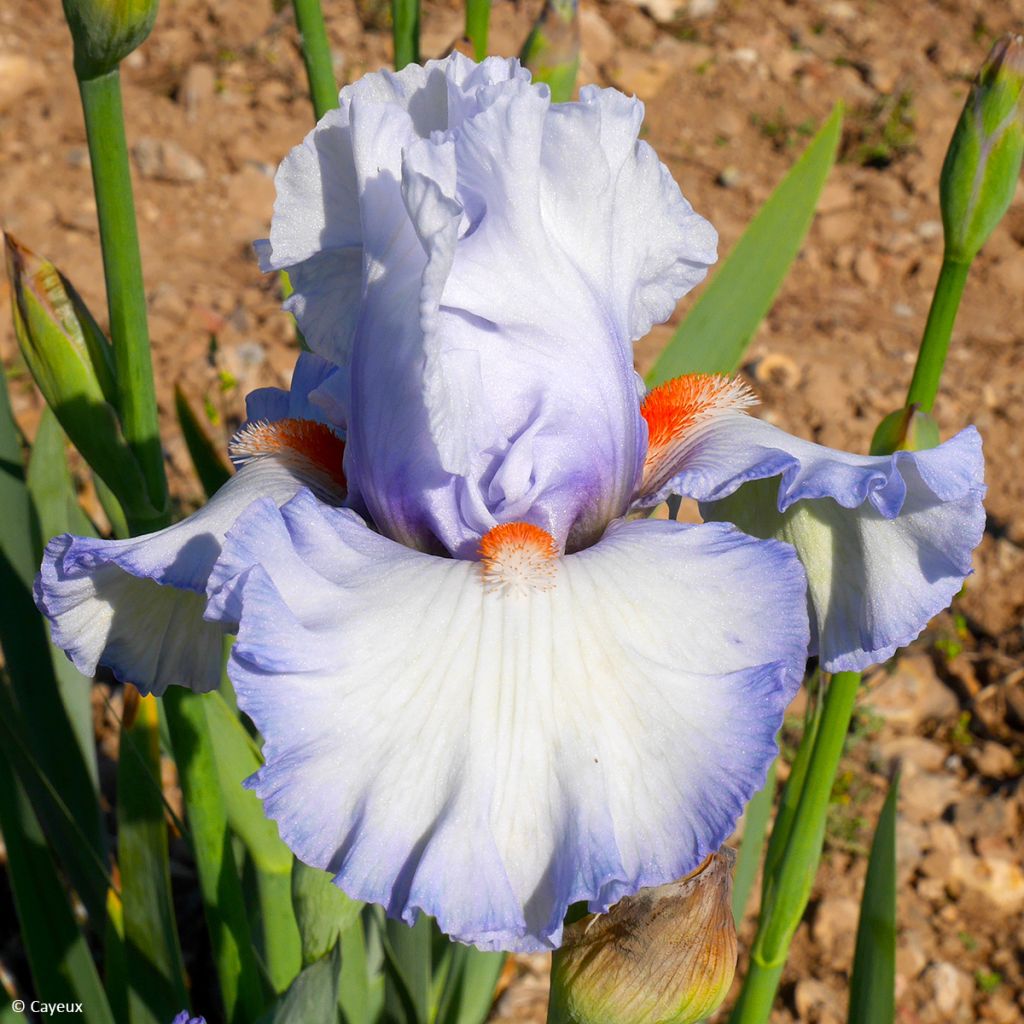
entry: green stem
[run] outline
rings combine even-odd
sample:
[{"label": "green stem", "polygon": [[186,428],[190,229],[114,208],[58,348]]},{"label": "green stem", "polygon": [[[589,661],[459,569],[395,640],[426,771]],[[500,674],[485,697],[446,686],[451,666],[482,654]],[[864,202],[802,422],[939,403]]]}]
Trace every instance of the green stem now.
[{"label": "green stem", "polygon": [[860,675],[856,673],[838,673],[832,677],[825,696],[823,711],[785,851],[768,883],[748,970],[739,998],[730,1018],[730,1024],[761,1024],[768,1021],[792,937],[805,911],[823,846],[829,800],[860,683]]},{"label": "green stem", "polygon": [[466,0],[466,9],[465,32],[467,39],[472,43],[474,59],[479,62],[487,56],[489,20],[491,5],[490,0]]},{"label": "green stem", "polygon": [[907,399],[907,406],[917,405],[924,413],[931,410],[937,394],[953,328],[970,267],[967,263],[958,262],[946,257],[943,262],[934,294]]},{"label": "green stem", "polygon": [[394,59],[395,70],[399,70],[411,63],[419,63],[420,9],[419,0],[392,0]]},{"label": "green stem", "polygon": [[[146,303],[124,125],[119,73],[116,69],[104,75],[79,80],[98,216],[118,395],[118,409],[125,438],[141,466],[152,506],[163,513],[167,506],[167,487],[162,457],[147,321]],[[155,522],[134,524],[133,532],[154,528]]]},{"label": "green stem", "polygon": [[187,812],[204,907],[227,1020],[231,1024],[246,1024],[257,1019],[262,1011],[264,1000],[238,872],[233,853],[224,798],[221,788],[203,697],[178,687],[170,687],[163,701]]},{"label": "green stem", "polygon": [[330,110],[338,107],[338,91],[333,69],[333,63],[320,0],[293,0],[294,13],[300,37],[301,49],[306,69],[315,116],[318,121]]}]

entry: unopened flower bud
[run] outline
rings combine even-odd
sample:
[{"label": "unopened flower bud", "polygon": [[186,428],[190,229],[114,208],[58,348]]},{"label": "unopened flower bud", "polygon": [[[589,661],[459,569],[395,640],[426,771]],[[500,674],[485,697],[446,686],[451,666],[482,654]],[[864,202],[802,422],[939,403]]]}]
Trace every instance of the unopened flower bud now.
[{"label": "unopened flower bud", "polygon": [[52,408],[65,432],[89,464],[118,497],[127,512],[146,518],[156,514],[149,504],[140,468],[124,439],[113,403],[115,388],[109,344],[74,288],[55,266],[20,244],[8,234],[4,236],[7,270],[13,299],[12,308],[16,337],[23,356],[47,404]]},{"label": "unopened flower bud", "polygon": [[731,871],[735,856],[729,848],[709,857],[697,870],[676,883],[642,890],[616,904],[608,913],[584,918],[566,928],[562,947],[554,953],[549,1024],[695,1024],[721,1004],[733,979],[737,953],[736,936],[731,907]]},{"label": "unopened flower bud", "polygon": [[530,69],[534,81],[548,84],[554,102],[570,101],[574,90],[580,62],[580,36],[578,0],[547,0],[520,54],[521,62]]},{"label": "unopened flower bud", "polygon": [[940,189],[947,258],[962,263],[970,263],[1004,214],[1014,194],[1024,154],[1024,117],[1021,106],[1021,94],[1024,87],[1024,37],[1007,35],[996,42],[972,87],[949,147],[941,174]]},{"label": "unopened flower bud", "polygon": [[63,0],[64,11],[74,42],[75,68],[79,78],[93,78],[111,71],[146,39],[150,32],[157,13],[158,0]]},{"label": "unopened flower bud", "polygon": [[938,425],[932,416],[915,406],[910,406],[895,411],[884,418],[876,430],[871,443],[870,455],[884,455],[903,450],[916,451],[938,447],[941,441]]}]

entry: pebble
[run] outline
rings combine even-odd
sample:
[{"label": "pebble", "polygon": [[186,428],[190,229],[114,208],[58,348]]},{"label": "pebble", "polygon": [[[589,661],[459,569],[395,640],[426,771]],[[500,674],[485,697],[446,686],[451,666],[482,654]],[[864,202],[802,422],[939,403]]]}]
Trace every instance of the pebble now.
[{"label": "pebble", "polygon": [[195,121],[202,110],[214,96],[216,85],[216,75],[213,67],[205,63],[196,63],[189,66],[184,75],[177,96],[178,102],[184,107],[187,120]]},{"label": "pebble", "polygon": [[583,5],[579,10],[579,14],[582,52],[598,66],[604,65],[614,57],[619,48],[619,42],[613,29],[597,10]]},{"label": "pebble", "polygon": [[886,720],[889,725],[911,732],[916,731],[927,721],[953,718],[960,710],[956,696],[939,680],[930,656],[915,653],[900,657],[891,670],[884,670],[875,676],[876,685],[869,690],[868,701],[874,710]]},{"label": "pebble", "polygon": [[960,834],[973,839],[1011,837],[1016,835],[1018,830],[1018,813],[1016,804],[1009,800],[978,795],[968,797],[957,802],[952,808],[952,821]]},{"label": "pebble", "polygon": [[189,183],[203,180],[206,176],[205,168],[201,162],[175,142],[168,140],[143,137],[133,146],[132,151],[139,173],[142,177],[175,183]]},{"label": "pebble", "polygon": [[733,188],[741,184],[743,177],[742,171],[733,164],[722,169],[719,173],[716,179],[716,183],[723,188]]},{"label": "pebble", "polygon": [[933,821],[941,816],[947,807],[960,796],[960,787],[959,780],[953,776],[936,773],[921,773],[914,776],[902,789],[900,802],[902,811],[909,820],[922,823]]},{"label": "pebble", "polygon": [[905,773],[918,771],[933,772],[941,771],[947,756],[946,748],[940,744],[920,736],[899,736],[879,742],[875,749],[876,754],[883,764],[888,775],[900,767]]},{"label": "pebble", "polygon": [[882,273],[878,260],[870,249],[860,249],[854,261],[853,267],[855,275],[860,282],[870,288],[875,288],[881,283]]},{"label": "pebble", "polygon": [[937,962],[928,967],[925,976],[925,981],[929,986],[936,1008],[945,1020],[953,1020],[956,1013],[970,1006],[974,983],[969,975],[949,962]]},{"label": "pebble", "polygon": [[857,900],[846,897],[824,897],[815,912],[812,934],[815,943],[829,950],[834,960],[843,963],[849,962],[852,957],[860,910]]},{"label": "pebble", "polygon": [[46,72],[39,62],[21,54],[0,53],[0,113],[4,113],[14,108],[24,97],[44,87],[48,81]]}]

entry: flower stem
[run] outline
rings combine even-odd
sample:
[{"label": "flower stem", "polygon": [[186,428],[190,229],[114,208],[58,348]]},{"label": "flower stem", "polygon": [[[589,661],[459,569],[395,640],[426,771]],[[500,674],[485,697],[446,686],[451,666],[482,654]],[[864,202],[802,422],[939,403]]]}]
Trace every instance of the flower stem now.
[{"label": "flower stem", "polygon": [[821,720],[816,732],[806,731],[805,738],[812,746],[799,800],[784,851],[765,887],[765,894],[749,967],[737,1002],[730,1017],[730,1024],[761,1024],[768,1021],[792,937],[805,911],[822,851],[829,800],[861,679],[859,673],[838,673],[832,677],[825,695]]},{"label": "flower stem", "polygon": [[294,13],[300,37],[302,55],[305,64],[316,120],[320,119],[330,110],[338,107],[338,91],[333,69],[333,64],[320,0],[293,0]]},{"label": "flower stem", "polygon": [[409,64],[419,62],[420,9],[419,0],[392,0],[393,37],[394,49],[394,66],[397,71]]},{"label": "flower stem", "polygon": [[[151,505],[164,517],[168,502],[166,478],[163,465],[147,321],[146,304],[126,142],[119,73],[117,68],[101,76],[79,80],[98,216],[118,396],[118,409],[124,435],[142,469]],[[159,523],[132,524],[134,533],[153,529]]]},{"label": "flower stem", "polygon": [[935,402],[954,324],[971,264],[956,261],[946,256],[943,262],[934,294],[907,399],[907,406],[915,405],[925,412],[929,412]]},{"label": "flower stem", "polygon": [[489,20],[491,5],[490,0],[466,0],[465,34],[472,44],[474,59],[479,62],[487,56]]}]

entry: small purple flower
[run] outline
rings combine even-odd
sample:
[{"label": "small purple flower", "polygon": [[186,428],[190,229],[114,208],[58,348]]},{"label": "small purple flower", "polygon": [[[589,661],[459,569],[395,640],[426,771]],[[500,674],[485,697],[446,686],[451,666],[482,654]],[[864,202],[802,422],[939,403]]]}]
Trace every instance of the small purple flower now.
[{"label": "small purple flower", "polygon": [[[243,468],[206,509],[166,532],[128,542],[52,541],[37,590],[58,641],[85,671],[102,664],[154,691],[173,681],[204,690],[216,681],[212,652],[196,653],[203,636],[238,631],[228,670],[241,704],[264,736],[265,766],[249,781],[297,857],[332,873],[343,890],[409,922],[426,911],[453,937],[487,948],[533,950],[557,947],[570,902],[603,910],[627,894],[683,876],[719,847],[767,773],[783,713],[814,649],[828,670],[864,667],[914,637],[961,586],[983,526],[981,442],[971,429],[936,450],[877,458],[848,455],[795,439],[745,413],[753,398],[727,378],[688,376],[645,395],[632,368],[632,342],[666,317],[715,260],[715,230],[694,212],[640,133],[643,105],[612,90],[584,89],[578,102],[556,106],[513,60],[470,61],[460,56],[364,77],[281,164],[271,237],[257,246],[265,270],[287,269],[296,291],[288,302],[315,354],[301,359],[292,391],[250,396],[250,424],[234,446]],[[697,498],[709,521],[697,526],[645,518],[668,493]]]},{"label": "small purple flower", "polygon": [[173,1020],[170,1024],[206,1024],[205,1018],[201,1016],[192,1017],[188,1010],[182,1010]]}]

